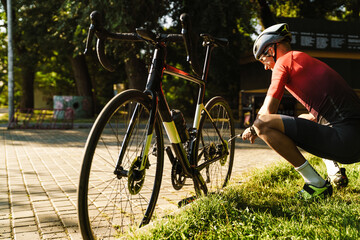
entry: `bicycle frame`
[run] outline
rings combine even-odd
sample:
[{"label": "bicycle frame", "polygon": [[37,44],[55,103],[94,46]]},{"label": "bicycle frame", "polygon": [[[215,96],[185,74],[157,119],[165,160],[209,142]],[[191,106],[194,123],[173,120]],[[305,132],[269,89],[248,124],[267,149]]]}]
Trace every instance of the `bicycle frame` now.
[{"label": "bicycle frame", "polygon": [[[229,143],[234,135],[234,121],[229,104],[222,96],[215,96],[205,104],[205,92],[212,50],[216,47],[227,47],[228,39],[215,37],[205,33],[199,35],[205,47],[206,53],[203,64],[198,65],[196,49],[198,38],[192,33],[189,16],[183,13],[179,18],[182,26],[181,34],[155,32],[145,28],[136,28],[134,33],[118,33],[110,32],[102,26],[102,18],[99,12],[95,11],[90,14],[91,22],[86,43],[85,53],[91,50],[92,38],[96,36],[96,51],[99,62],[107,70],[114,71],[115,67],[107,58],[105,52],[105,40],[115,40],[133,42],[144,42],[152,46],[153,55],[144,92],[130,89],[119,94],[109,101],[99,115],[90,132],[85,148],[79,182],[78,193],[79,224],[83,237],[87,239],[118,237],[133,225],[143,226],[149,223],[156,207],[160,191],[164,168],[165,150],[170,162],[171,184],[176,191],[184,187],[186,178],[191,178],[196,196],[180,200],[178,206],[180,207],[212,191],[217,192],[227,184],[230,178],[234,159],[235,142]],[[164,74],[172,75],[198,85],[198,93],[192,125],[188,130],[180,110],[170,110],[162,88]],[[188,62],[193,72],[188,73],[166,63],[167,45],[174,42],[184,43]],[[165,145],[163,138],[165,132],[170,142]]]},{"label": "bicycle frame", "polygon": [[[165,98],[162,88],[162,77],[164,73],[172,75],[190,81],[199,85],[199,90],[194,120],[192,125],[193,129],[198,130],[201,116],[204,113],[208,115],[223,143],[226,144],[219,133],[209,114],[206,110],[204,104],[204,98],[205,88],[209,67],[211,55],[214,46],[210,44],[206,46],[206,54],[203,69],[202,77],[197,77],[165,63],[166,49],[166,44],[157,44],[154,52],[152,62],[148,76],[145,92],[149,94],[152,100],[152,106],[148,123],[147,136],[142,148],[140,170],[142,170],[146,167],[147,157],[149,153],[156,116],[157,111],[158,112],[166,132],[176,156],[182,167],[186,176],[193,177],[201,170],[213,162],[218,160],[219,158],[214,159],[209,162],[196,167],[197,155],[195,149],[196,138],[190,139],[190,154],[188,155],[183,146],[177,129],[171,115],[170,109]],[[129,138],[132,133],[132,126],[136,120],[138,109],[135,109],[120,152],[116,170],[117,174],[121,172],[121,168],[122,158]],[[205,181],[199,176],[200,185],[205,186],[205,184],[200,184]]]}]

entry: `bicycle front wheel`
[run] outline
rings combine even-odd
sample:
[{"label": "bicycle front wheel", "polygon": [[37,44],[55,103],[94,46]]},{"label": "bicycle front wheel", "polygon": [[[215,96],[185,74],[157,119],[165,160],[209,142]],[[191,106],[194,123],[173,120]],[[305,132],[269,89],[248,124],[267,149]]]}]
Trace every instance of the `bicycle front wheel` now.
[{"label": "bicycle front wheel", "polygon": [[230,178],[233,166],[235,146],[235,142],[233,141],[228,142],[235,134],[235,130],[234,121],[230,107],[222,97],[214,97],[206,104],[205,108],[208,113],[204,112],[200,120],[197,142],[198,151],[197,152],[198,157],[197,166],[199,170],[203,184],[205,183],[207,187],[201,186],[198,180],[194,182],[197,192],[201,191],[206,194],[216,192],[226,186]]},{"label": "bicycle front wheel", "polygon": [[163,137],[160,123],[157,114],[150,148],[145,165],[145,169],[141,170],[140,166],[144,147],[144,141],[148,138],[147,131],[151,107],[151,99],[145,94],[136,90],[128,90],[114,97],[104,108],[97,119],[89,135],[85,148],[78,192],[78,211],[80,228],[84,239],[112,239],[120,236],[132,226],[141,226],[149,222],[155,207],[161,183],[164,157]]}]

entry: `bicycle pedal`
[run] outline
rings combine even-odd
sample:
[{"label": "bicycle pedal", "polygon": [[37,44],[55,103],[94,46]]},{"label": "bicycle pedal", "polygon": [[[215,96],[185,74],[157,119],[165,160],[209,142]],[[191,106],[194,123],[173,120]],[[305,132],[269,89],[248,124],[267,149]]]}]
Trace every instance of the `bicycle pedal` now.
[{"label": "bicycle pedal", "polygon": [[195,201],[197,198],[196,196],[192,196],[187,198],[181,200],[181,201],[178,202],[178,206],[179,208],[187,205]]}]

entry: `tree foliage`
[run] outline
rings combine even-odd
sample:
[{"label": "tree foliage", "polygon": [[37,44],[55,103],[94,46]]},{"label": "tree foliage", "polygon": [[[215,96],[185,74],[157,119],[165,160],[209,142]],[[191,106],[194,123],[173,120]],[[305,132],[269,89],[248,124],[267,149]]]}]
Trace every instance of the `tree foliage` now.
[{"label": "tree foliage", "polygon": [[[110,31],[119,32],[134,32],[136,27],[142,26],[146,23],[156,23],[167,11],[169,4],[167,0],[159,1],[147,1],[146,4],[139,0],[133,1],[127,0],[103,2],[101,1],[72,1],[66,0],[59,11],[59,15],[56,26],[57,30],[55,35],[65,43],[68,44],[69,53],[74,57],[81,56],[84,49],[88,28],[90,24],[90,20],[89,16],[92,11],[97,10],[102,14],[103,18],[104,27]],[[143,55],[139,54],[141,49],[144,49],[144,44],[136,44],[113,42],[109,42],[106,46],[106,53],[109,59],[114,63],[117,68],[116,73],[109,73],[101,69],[94,50],[86,60],[88,64],[94,93],[102,106],[113,96],[113,84],[118,83],[124,83],[129,87],[143,89],[146,81],[146,70]]]},{"label": "tree foliage", "polygon": [[[187,12],[190,16],[195,33],[209,33],[214,36],[228,38],[230,43],[227,48],[213,50],[206,98],[216,95],[226,96],[234,110],[238,106],[238,94],[241,89],[242,76],[241,72],[243,67],[238,59],[251,55],[253,37],[259,22],[264,26],[271,23],[273,17],[319,18],[344,21],[359,21],[360,4],[358,0],[331,0],[327,1],[317,0],[249,0],[245,1],[231,0],[150,0],[145,2],[141,0],[100,1],[96,0],[75,1],[71,0],[50,0],[44,1],[32,0],[13,1],[14,20],[15,68],[16,102],[18,106],[22,97],[33,90],[30,82],[50,95],[77,95],[82,88],[74,72],[74,59],[84,61],[89,80],[83,79],[90,88],[90,92],[97,100],[99,106],[104,105],[113,94],[113,83],[124,83],[128,87],[143,88],[152,52],[148,45],[140,43],[130,43],[108,42],[106,49],[107,55],[117,67],[116,73],[108,73],[99,65],[93,49],[90,55],[82,60],[86,36],[90,22],[89,15],[93,10],[98,10],[103,14],[105,26],[108,30],[118,32],[134,32],[135,28],[146,25],[148,28],[163,32],[180,33],[181,29],[179,19],[180,13]],[[194,112],[188,107],[194,103],[198,88],[192,83],[167,76],[164,81],[164,90],[172,106]],[[0,86],[1,93],[0,104],[6,104],[7,66],[6,35],[5,31],[0,31],[0,81],[5,84]],[[168,63],[189,71],[183,44],[171,44],[168,49]],[[6,23],[5,0],[1,0],[0,17]],[[160,24],[165,19],[171,19],[172,25],[165,27]],[[199,41],[199,59],[203,59],[205,53]]]},{"label": "tree foliage", "polygon": [[[53,44],[51,40],[52,13],[56,11],[59,6],[59,1],[50,2],[22,0],[20,1],[12,1],[13,23],[13,35],[15,58],[14,57],[15,74],[15,99],[19,99],[16,96],[21,96],[21,101],[17,101],[17,105],[21,104],[21,107],[32,107],[34,99],[33,86],[36,72],[38,67],[41,63],[46,62],[52,51]],[[3,10],[6,10],[5,1],[2,0]],[[2,12],[5,20],[6,13]]]},{"label": "tree foliage", "polygon": [[317,0],[303,0],[299,1],[295,0],[271,0],[265,1],[270,7],[272,11],[276,17],[292,17],[303,18],[324,19],[342,21],[358,21],[360,17],[359,13],[360,11],[360,1],[356,0],[331,0],[327,1]]},{"label": "tree foliage", "polygon": [[[5,22],[1,21],[0,22],[0,106],[5,104],[7,96],[7,69],[7,43],[5,40],[6,36],[5,27]],[[2,10],[2,5],[0,5],[0,19],[5,19],[5,12],[6,11]]]},{"label": "tree foliage", "polygon": [[[241,79],[240,72],[241,71],[238,60],[246,54],[252,47],[252,41],[250,36],[254,33],[255,11],[253,4],[249,1],[225,0],[205,0],[201,1],[180,1],[174,3],[178,7],[172,13],[175,25],[175,29],[180,33],[181,25],[178,19],[181,13],[185,12],[189,14],[192,24],[194,33],[198,34],[203,33],[208,33],[216,37],[223,37],[229,39],[229,46],[225,48],[218,48],[213,51],[208,79],[207,92],[207,99],[216,95],[221,95],[226,97],[231,104],[233,109],[237,108],[239,88]],[[196,101],[195,97],[198,89],[196,85],[181,80],[173,81],[169,82],[170,87],[165,86],[166,92],[174,97],[172,103],[182,109],[188,109],[194,101]],[[170,50],[169,56],[177,55],[176,59],[185,69],[188,64],[183,61],[186,59],[184,50],[180,48],[175,52]],[[200,66],[203,62],[205,49],[198,45],[199,58]],[[182,101],[176,101],[175,95],[182,96]],[[172,89],[176,89],[176,93],[172,93]],[[201,39],[199,39],[199,45],[201,45]]]}]

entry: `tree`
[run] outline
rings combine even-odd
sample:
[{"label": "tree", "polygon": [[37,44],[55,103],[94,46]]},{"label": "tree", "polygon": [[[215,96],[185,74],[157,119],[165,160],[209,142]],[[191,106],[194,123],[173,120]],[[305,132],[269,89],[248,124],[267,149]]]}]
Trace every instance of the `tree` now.
[{"label": "tree", "polygon": [[276,24],[277,22],[275,18],[273,13],[272,13],[266,0],[257,0],[258,3],[260,7],[259,6],[259,11],[258,13],[260,21],[261,24],[264,29],[271,26],[272,25]]},{"label": "tree", "polygon": [[[20,103],[20,108],[34,108],[34,86],[35,74],[40,62],[45,59],[41,56],[51,56],[51,37],[48,31],[52,24],[52,13],[58,9],[60,1],[47,2],[32,0],[22,0],[20,1],[12,1],[13,7],[14,47],[16,57],[15,60],[15,64],[19,72],[18,76],[21,80],[20,82],[22,93]],[[6,0],[1,0],[3,6],[6,12]]]},{"label": "tree", "polygon": [[[0,106],[5,104],[6,102],[7,104],[7,94],[6,90],[7,80],[7,42],[5,41],[6,37],[6,32],[4,31],[6,26],[4,25],[0,25]],[[5,19],[5,12],[3,8],[2,10],[2,5],[0,5],[0,19]]]},{"label": "tree", "polygon": [[[229,39],[229,46],[226,48],[218,48],[213,51],[210,70],[208,78],[206,97],[209,98],[215,95],[220,95],[225,96],[231,105],[232,109],[237,109],[239,92],[241,85],[241,81],[246,81],[246,79],[241,79],[241,69],[239,66],[239,59],[252,49],[252,41],[250,36],[255,32],[254,24],[256,12],[252,2],[248,1],[226,0],[214,0],[188,1],[172,1],[175,8],[171,15],[175,24],[176,32],[179,33],[181,28],[179,20],[178,20],[181,13],[185,12],[189,14],[193,27],[194,34],[208,33],[216,37],[224,37]],[[181,104],[181,109],[188,108],[196,99],[188,97],[197,95],[197,88],[191,83],[181,81],[178,83],[171,80],[171,88],[176,83],[176,94],[180,96],[183,91],[187,93],[181,102],[177,101],[172,101],[176,104]],[[201,66],[204,57],[204,48],[200,47],[201,43],[201,39],[199,39],[199,61]],[[181,64],[185,69],[187,64],[182,61]],[[169,51],[169,58],[172,57],[173,52]],[[182,49],[182,54],[186,51]],[[181,59],[185,59],[184,54]]]},{"label": "tree", "polygon": [[[292,0],[257,0],[260,6],[264,7],[268,6],[272,13],[276,17],[290,17],[309,18],[326,19],[330,20],[351,21],[358,21],[360,16],[359,14],[360,10],[360,0],[331,0],[327,1],[317,0],[304,0],[300,1]],[[260,18],[262,18],[260,14]]]},{"label": "tree", "polygon": [[[146,22],[156,23],[166,12],[169,7],[169,1],[149,1],[145,4],[141,1],[131,1],[127,0],[108,2],[93,1],[89,0],[79,1],[62,0],[58,1],[39,1],[22,0],[13,2],[14,18],[15,37],[14,35],[16,59],[15,66],[18,71],[17,78],[21,79],[22,91],[20,104],[21,108],[33,108],[33,90],[36,77],[54,73],[51,69],[60,69],[56,66],[70,64],[75,81],[78,94],[85,96],[96,94],[100,98],[105,97],[103,104],[113,95],[112,84],[121,81],[125,81],[125,75],[129,79],[127,83],[128,87],[142,89],[145,84],[147,72],[143,54],[139,54],[141,49],[146,49],[142,44],[130,48],[128,43],[115,46],[107,45],[107,52],[111,60],[119,63],[119,72],[111,75],[101,70],[94,56],[86,57],[82,54],[89,24],[90,24],[89,16],[92,11],[97,9],[106,14],[106,28],[112,31],[134,32],[135,28],[141,26]],[[65,69],[65,72],[57,73],[67,77],[69,71]],[[4,7],[6,6],[6,0],[0,0]],[[41,77],[41,81],[45,81],[45,77]],[[91,66],[90,71],[87,65]]]},{"label": "tree", "polygon": [[[147,22],[156,23],[166,12],[169,4],[168,1],[147,1],[145,5],[144,2],[139,0],[133,1],[127,0],[106,2],[86,0],[88,1],[74,1],[66,0],[62,5],[58,12],[58,17],[56,21],[56,31],[55,36],[62,40],[65,45],[66,53],[69,57],[75,77],[78,90],[88,94],[92,91],[100,101],[100,105],[104,105],[113,94],[113,83],[124,82],[130,88],[143,89],[145,85],[147,73],[144,58],[144,54],[140,54],[142,48],[146,50],[143,44],[115,43],[108,42],[106,49],[107,56],[117,67],[117,71],[111,74],[99,69],[99,65],[93,51],[87,58],[83,54],[88,27],[90,23],[89,15],[93,10],[97,10],[101,12],[104,19],[105,27],[108,31],[129,32],[134,32],[136,27],[142,26]],[[88,71],[87,66],[91,66]]]}]

